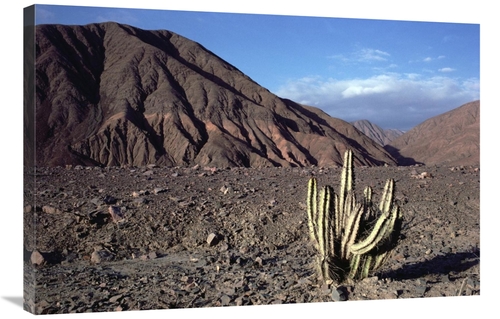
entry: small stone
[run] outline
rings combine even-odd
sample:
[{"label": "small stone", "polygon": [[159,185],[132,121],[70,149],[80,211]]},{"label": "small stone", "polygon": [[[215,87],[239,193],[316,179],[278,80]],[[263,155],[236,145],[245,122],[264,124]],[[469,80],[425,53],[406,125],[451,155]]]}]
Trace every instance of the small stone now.
[{"label": "small stone", "polygon": [[232,191],[232,188],[229,186],[223,185],[220,189],[220,193],[221,191],[224,195]]},{"label": "small stone", "polygon": [[42,211],[45,213],[50,214],[56,214],[61,212],[61,211],[51,206],[46,205],[42,207]]},{"label": "small stone", "polygon": [[154,188],[153,192],[154,192],[155,195],[162,193],[166,191],[166,189],[162,188]]},{"label": "small stone", "polygon": [[139,207],[145,204],[147,204],[148,200],[142,197],[138,197],[133,200],[133,204]]},{"label": "small stone", "polygon": [[124,219],[124,214],[122,210],[119,206],[109,206],[109,208],[108,210],[110,215],[111,215],[113,222],[118,223],[123,221]]},{"label": "small stone", "polygon": [[433,176],[429,173],[427,172],[423,172],[420,174],[421,178],[430,178]]},{"label": "small stone", "polygon": [[122,298],[123,295],[121,294],[114,296],[109,299],[109,302],[113,303],[118,301],[121,297]]},{"label": "small stone", "polygon": [[96,264],[98,264],[104,261],[110,261],[113,259],[114,255],[110,252],[104,249],[100,246],[96,246],[98,247],[95,247],[93,252],[91,255],[90,259],[91,263]]},{"label": "small stone", "polygon": [[323,283],[320,288],[321,293],[323,294],[327,294],[330,290],[329,284],[327,283]]},{"label": "small stone", "polygon": [[346,301],[347,299],[347,291],[345,287],[339,286],[341,287],[339,287],[332,289],[332,299],[335,301]]},{"label": "small stone", "polygon": [[229,296],[225,295],[223,295],[220,300],[223,307],[224,306],[229,306],[230,300],[231,300]]},{"label": "small stone", "polygon": [[116,203],[117,201],[118,200],[114,197],[109,195],[106,195],[103,199],[104,203],[108,205],[111,205]]},{"label": "small stone", "polygon": [[219,239],[216,233],[210,233],[207,238],[207,240],[206,240],[210,247],[217,245],[218,241],[219,243]]},{"label": "small stone", "polygon": [[450,281],[449,274],[445,274],[441,276],[441,282],[445,283],[449,283]]},{"label": "small stone", "polygon": [[157,257],[157,256],[156,252],[151,252],[148,254],[148,258],[151,259],[156,259]]},{"label": "small stone", "polygon": [[423,285],[421,286],[417,286],[415,289],[415,293],[420,296],[423,296],[427,290],[427,286]]},{"label": "small stone", "polygon": [[93,204],[97,206],[100,206],[102,204],[102,200],[100,198],[94,197],[96,198],[93,198],[89,201]]},{"label": "small stone", "polygon": [[261,257],[256,257],[255,260],[255,264],[259,266],[260,267],[264,266],[263,265],[263,261]]},{"label": "small stone", "polygon": [[219,249],[220,252],[224,252],[228,250],[229,248],[229,247],[228,243],[224,242],[223,242],[218,246],[220,246]]},{"label": "small stone", "polygon": [[32,264],[37,265],[41,265],[45,263],[46,262],[45,259],[41,253],[36,250],[34,250],[31,255],[30,259]]},{"label": "small stone", "polygon": [[98,251],[95,251],[91,254],[90,261],[95,264],[99,264],[101,261],[100,255]]}]

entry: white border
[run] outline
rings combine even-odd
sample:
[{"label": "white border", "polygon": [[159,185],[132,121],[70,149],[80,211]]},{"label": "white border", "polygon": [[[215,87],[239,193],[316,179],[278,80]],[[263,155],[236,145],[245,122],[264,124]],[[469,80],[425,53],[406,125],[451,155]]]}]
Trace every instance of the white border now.
[{"label": "white border", "polygon": [[[441,1],[437,0],[403,1],[362,1],[356,0],[331,2],[322,0],[294,1],[269,1],[255,0],[246,2],[214,0],[164,2],[147,0],[138,1],[124,0],[101,0],[97,1],[56,1],[37,3],[44,4],[203,11],[337,17],[445,22],[481,23],[481,172],[481,235],[482,239],[481,297],[457,298],[450,297],[381,301],[371,301],[275,306],[260,306],[200,309],[162,310],[134,312],[62,315],[56,318],[96,318],[104,316],[111,318],[139,318],[143,316],[161,318],[165,316],[184,318],[235,318],[242,315],[254,318],[275,316],[295,318],[306,317],[315,314],[325,316],[351,315],[355,317],[380,313],[387,317],[404,317],[418,315],[432,318],[444,315],[451,317],[458,314],[460,319],[489,311],[484,307],[496,301],[498,276],[489,276],[489,269],[494,262],[488,263],[489,241],[498,242],[497,238],[489,239],[487,235],[498,217],[498,208],[492,206],[493,190],[489,187],[499,172],[498,165],[491,167],[488,159],[494,157],[491,145],[498,145],[498,141],[493,142],[488,136],[495,117],[490,112],[499,105],[493,86],[494,75],[500,74],[495,57],[500,56],[494,39],[500,27],[493,12],[497,11],[493,1]],[[1,248],[0,309],[11,317],[24,318],[32,315],[22,310],[20,306],[9,301],[8,297],[21,297],[23,292],[22,283],[22,135],[22,94],[22,45],[23,8],[34,3],[25,1],[11,1],[5,3],[1,12],[2,71],[0,76],[2,95],[2,123],[0,127],[1,145],[1,178],[0,219]]]}]

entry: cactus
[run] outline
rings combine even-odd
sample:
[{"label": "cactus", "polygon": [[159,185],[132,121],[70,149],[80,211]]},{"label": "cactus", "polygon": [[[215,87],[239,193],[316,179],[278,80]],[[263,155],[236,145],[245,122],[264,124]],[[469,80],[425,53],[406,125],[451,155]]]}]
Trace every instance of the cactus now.
[{"label": "cactus", "polygon": [[347,279],[358,280],[365,278],[379,268],[387,259],[391,250],[395,247],[401,231],[402,215],[399,208],[394,202],[394,180],[388,178],[378,208],[372,204],[372,190],[369,186],[364,189],[363,200],[358,202],[354,190],[354,178],[352,154],[352,150],[347,150],[344,155],[344,163],[341,175],[340,191],[337,196],[331,186],[323,186],[318,194],[316,178],[311,178],[308,183],[307,208],[309,235],[318,253],[317,262],[319,273],[323,280],[339,283]]}]

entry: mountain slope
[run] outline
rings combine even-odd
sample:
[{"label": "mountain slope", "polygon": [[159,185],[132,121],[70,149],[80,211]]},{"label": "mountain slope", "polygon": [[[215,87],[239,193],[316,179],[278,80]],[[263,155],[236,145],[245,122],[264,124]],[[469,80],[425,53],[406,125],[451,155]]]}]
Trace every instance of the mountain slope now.
[{"label": "mountain slope", "polygon": [[349,123],[329,117],[317,110],[277,97],[232,66],[199,44],[169,31],[147,31],[114,22],[81,26],[46,25],[36,26],[36,149],[37,165],[44,166],[79,164],[107,166],[126,165],[141,166],[154,163],[159,165],[174,166],[199,164],[222,167],[233,166],[259,167],[264,166],[301,166],[314,165],[325,166],[341,164],[345,148],[353,148],[356,165],[368,165],[395,164],[395,160],[384,149],[355,130]]},{"label": "mountain slope", "polygon": [[396,129],[383,129],[367,120],[359,120],[357,121],[351,122],[352,125],[379,144],[383,146],[390,143],[390,142],[405,133]]},{"label": "mountain slope", "polygon": [[452,165],[478,165],[480,161],[480,101],[473,101],[450,111],[427,120],[412,129],[390,143],[386,147],[401,164],[423,163],[427,165],[435,165],[439,164]]}]

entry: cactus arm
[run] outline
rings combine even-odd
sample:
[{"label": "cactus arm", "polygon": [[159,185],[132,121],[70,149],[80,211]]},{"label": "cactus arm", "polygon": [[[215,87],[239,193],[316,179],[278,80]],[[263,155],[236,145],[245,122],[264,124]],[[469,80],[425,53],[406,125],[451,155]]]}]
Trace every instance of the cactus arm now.
[{"label": "cactus arm", "polygon": [[347,220],[346,225],[344,230],[344,234],[342,238],[341,253],[342,258],[349,258],[350,251],[350,247],[354,242],[358,235],[360,224],[360,220],[363,213],[363,207],[361,204],[357,204],[353,211]]},{"label": "cactus arm", "polygon": [[370,186],[366,186],[364,190],[364,205],[366,213],[366,214],[365,218],[369,220],[370,220],[375,217],[375,213],[373,209],[372,194],[373,194],[372,189]]},{"label": "cactus arm", "polygon": [[355,254],[364,254],[372,249],[380,242],[385,235],[388,227],[389,221],[387,214],[382,214],[378,219],[369,235],[363,240],[359,242],[352,245],[350,251]]},{"label": "cactus arm", "polygon": [[380,254],[375,257],[374,263],[372,269],[373,270],[374,270],[378,269],[385,260],[388,255],[388,251],[385,252]]},{"label": "cactus arm", "polygon": [[384,237],[389,238],[393,232],[397,220],[400,216],[399,212],[399,208],[398,206],[394,206],[392,210],[391,215],[389,226]]},{"label": "cactus arm", "polygon": [[365,278],[369,275],[371,268],[370,268],[372,264],[372,259],[373,259],[371,255],[367,255],[364,259],[363,267],[361,271],[360,276],[361,278]]},{"label": "cactus arm", "polygon": [[329,242],[327,234],[328,224],[328,220],[327,216],[330,208],[330,204],[331,200],[329,187],[326,186],[321,189],[319,196],[320,205],[317,217],[317,231],[318,229],[317,236],[319,249],[321,256],[327,256],[328,248],[328,242]]},{"label": "cactus arm", "polygon": [[370,186],[366,186],[364,190],[364,201],[365,205],[370,206],[371,206],[372,202],[372,188]]},{"label": "cactus arm", "polygon": [[383,192],[382,198],[380,202],[379,208],[381,212],[388,212],[391,210],[393,202],[394,186],[394,180],[392,179],[388,179],[384,188],[384,194]]},{"label": "cactus arm", "polygon": [[391,213],[390,218],[387,218],[387,214],[383,213],[379,218],[372,231],[368,237],[364,240],[351,246],[351,252],[355,254],[364,254],[368,252],[376,246],[382,243],[384,239],[390,238],[393,232],[395,223],[399,215],[398,208],[397,206],[393,208]]},{"label": "cactus arm", "polygon": [[352,279],[354,279],[356,275],[357,271],[359,267],[361,255],[353,255],[350,264],[350,268],[349,277]]},{"label": "cactus arm", "polygon": [[334,239],[337,239],[341,237],[341,233],[342,229],[341,228],[342,226],[340,222],[341,220],[341,215],[340,217],[341,212],[340,203],[340,197],[336,194],[335,193],[334,214],[334,221],[335,225],[334,234]]},{"label": "cactus arm", "polygon": [[317,183],[315,178],[311,178],[308,183],[307,206],[308,221],[309,233],[311,239],[316,248],[318,248],[318,239],[316,233],[316,229],[315,220],[317,212]]},{"label": "cactus arm", "polygon": [[344,161],[342,170],[341,175],[341,179],[339,201],[339,221],[340,225],[344,225],[345,215],[345,203],[347,196],[353,189],[353,184],[352,155],[352,150],[347,150],[344,155]]}]

